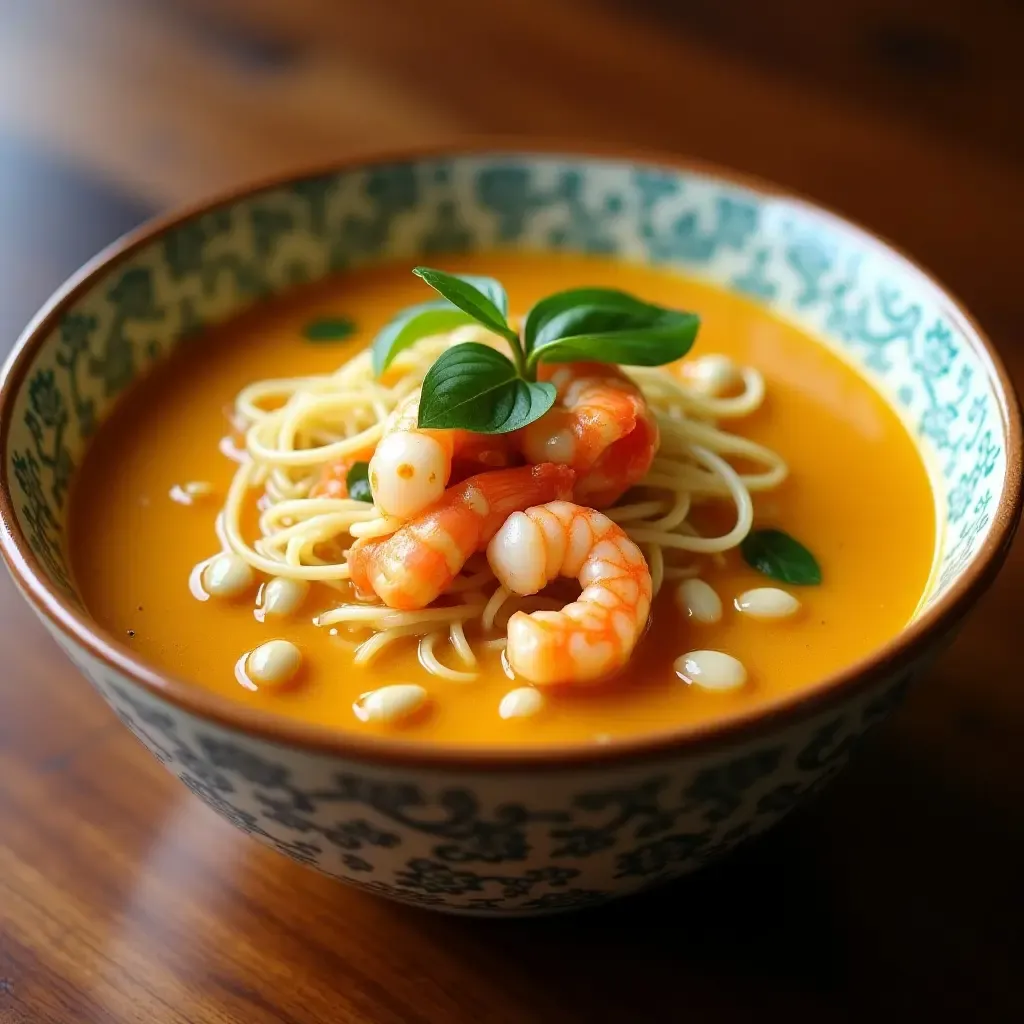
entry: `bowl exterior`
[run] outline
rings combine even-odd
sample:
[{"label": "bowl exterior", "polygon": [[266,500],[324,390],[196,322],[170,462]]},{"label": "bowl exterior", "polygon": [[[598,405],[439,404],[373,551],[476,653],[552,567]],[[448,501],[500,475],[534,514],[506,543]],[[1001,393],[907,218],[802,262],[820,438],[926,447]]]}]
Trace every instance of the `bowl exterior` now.
[{"label": "bowl exterior", "polygon": [[448,912],[482,916],[529,916],[589,907],[674,879],[715,860],[765,830],[830,781],[845,764],[855,743],[899,703],[913,679],[927,666],[945,638],[912,665],[882,673],[854,697],[812,717],[782,723],[747,741],[664,757],[541,770],[482,771],[471,768],[402,768],[278,745],[206,721],[138,686],[132,679],[70,640],[43,618],[57,642],[142,744],[211,809],[238,829],[291,858],[370,893]]},{"label": "bowl exterior", "polygon": [[987,556],[990,570],[999,562],[1019,513],[1014,401],[971,321],[934,282],[874,237],[806,203],[693,168],[569,154],[457,151],[343,167],[230,197],[168,224],[115,252],[79,279],[27,335],[6,370],[0,436],[3,552],[56,640],[144,745],[212,809],[260,842],[368,891],[459,913],[534,914],[598,903],[689,872],[762,831],[838,772],[858,737],[879,721],[952,634],[948,613],[912,647],[876,664],[833,700],[776,713],[752,730],[625,759],[610,757],[484,768],[474,761],[417,767],[297,742],[273,742],[195,710],[180,680],[162,688],[86,615],[78,599],[66,545],[69,486],[90,437],[134,378],[182,344],[203,348],[205,330],[271,296],[349,268],[394,260],[443,263],[443,253],[497,248],[606,254],[651,265],[668,265],[754,299],[818,337],[887,392],[922,445],[935,487],[940,550],[924,613],[968,575],[995,530],[1003,549]]}]

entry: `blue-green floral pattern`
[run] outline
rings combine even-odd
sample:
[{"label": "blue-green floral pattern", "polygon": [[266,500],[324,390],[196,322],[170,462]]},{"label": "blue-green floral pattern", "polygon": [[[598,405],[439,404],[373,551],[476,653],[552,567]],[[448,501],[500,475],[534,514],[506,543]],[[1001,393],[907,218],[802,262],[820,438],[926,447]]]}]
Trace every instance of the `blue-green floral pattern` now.
[{"label": "blue-green floral pattern", "polygon": [[205,804],[232,825],[272,849],[369,892],[416,904],[475,914],[534,914],[587,907],[676,878],[716,859],[755,836],[826,785],[845,764],[856,742],[900,701],[919,665],[904,669],[848,703],[759,739],[707,754],[639,764],[539,773],[488,774],[459,769],[402,771],[279,747],[199,720],[147,694],[55,632],[56,637],[136,737]]},{"label": "blue-green floral pattern", "polygon": [[[65,554],[68,493],[85,445],[126,386],[178,344],[203,345],[202,332],[269,296],[347,269],[380,262],[497,248],[600,253],[673,268],[745,294],[808,330],[874,380],[917,434],[929,462],[938,505],[940,568],[929,598],[933,601],[967,565],[989,531],[1006,473],[1000,402],[975,332],[940,291],[904,260],[856,230],[799,202],[759,194],[709,176],[599,159],[501,154],[385,164],[292,182],[213,209],[173,228],[105,271],[63,314],[28,368],[2,448],[20,527],[49,579],[77,601]],[[141,741],[215,812],[269,846],[373,893],[469,913],[537,913],[588,906],[696,868],[757,834],[832,778],[861,733],[883,716],[905,687],[909,673],[879,681],[875,690],[811,720],[781,726],[767,739],[653,763],[521,777],[453,770],[405,773],[271,745],[215,727],[156,699],[55,631],[56,637]]]},{"label": "blue-green floral pattern", "polygon": [[83,445],[116,398],[140,371],[182,340],[264,298],[331,273],[378,261],[500,247],[581,251],[674,266],[750,296],[805,326],[861,367],[893,397],[931,458],[944,531],[941,570],[933,598],[962,570],[989,530],[1005,467],[999,404],[970,327],[918,272],[866,236],[797,202],[768,197],[701,175],[592,159],[510,156],[458,158],[379,166],[303,180],[217,208],[172,229],[113,269],[68,310],[40,353],[23,394],[6,452],[30,545],[60,587],[71,589],[63,536],[67,490]]}]

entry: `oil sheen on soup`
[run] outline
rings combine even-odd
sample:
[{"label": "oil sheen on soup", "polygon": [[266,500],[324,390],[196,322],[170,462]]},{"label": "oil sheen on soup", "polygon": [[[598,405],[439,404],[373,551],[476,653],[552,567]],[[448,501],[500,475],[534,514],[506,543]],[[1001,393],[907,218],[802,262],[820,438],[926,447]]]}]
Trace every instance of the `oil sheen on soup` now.
[{"label": "oil sheen on soup", "polygon": [[[332,621],[330,610],[359,603],[346,580],[314,580],[279,590],[288,614],[261,614],[273,574],[258,567],[232,589],[230,565],[221,565],[211,588],[196,579],[225,546],[224,510],[243,455],[246,423],[239,423],[236,396],[254,383],[329,375],[358,354],[399,310],[432,298],[407,265],[362,270],[264,305],[184,346],[131,392],[100,430],[85,460],[73,497],[71,542],[75,573],[87,607],[117,640],[159,668],[247,706],[351,733],[397,736],[446,746],[593,743],[699,725],[774,702],[852,664],[896,635],[913,615],[930,576],[935,536],[933,497],[922,460],[900,418],[861,376],[815,341],[743,298],[665,272],[593,258],[493,254],[443,260],[448,272],[492,275],[506,286],[512,314],[522,313],[547,294],[576,287],[617,288],[650,302],[700,313],[698,340],[681,364],[648,371],[644,391],[667,416],[675,401],[650,374],[663,374],[699,395],[749,394],[759,379],[765,390],[752,412],[705,422],[695,415],[694,446],[712,460],[673,462],[674,430],[664,431],[649,474],[677,490],[632,489],[604,513],[628,506],[620,525],[663,578],[647,624],[622,671],[595,685],[538,685],[512,674],[502,646],[509,611],[555,610],[579,597],[580,584],[562,579],[532,600],[513,598],[488,631],[478,609],[497,589],[484,552],[473,556],[460,589],[437,602],[474,608],[454,638],[443,621],[426,645],[415,625],[360,663],[358,651],[379,632],[350,619]],[[654,554],[648,541],[680,492],[677,480],[710,481],[721,458],[743,479],[767,479],[773,470],[755,455],[764,448],[786,465],[783,482],[751,490],[754,530],[773,555],[773,530],[797,541],[820,568],[820,583],[790,583],[757,571],[758,547],[707,553],[673,549]],[[237,528],[248,546],[284,559],[297,519],[281,514],[270,547],[256,543],[274,503],[329,492],[287,487],[308,471],[285,468],[268,490],[263,478],[237,498]],[[689,507],[679,537],[727,535],[738,514],[724,484]],[[345,558],[336,537],[295,556],[313,566]],[[271,413],[289,397],[268,387],[253,399]],[[328,408],[330,401],[311,384],[303,409]],[[309,444],[330,444],[332,434],[308,423]],[[451,679],[428,672],[430,658],[451,670]],[[373,506],[356,518],[373,523]]]}]

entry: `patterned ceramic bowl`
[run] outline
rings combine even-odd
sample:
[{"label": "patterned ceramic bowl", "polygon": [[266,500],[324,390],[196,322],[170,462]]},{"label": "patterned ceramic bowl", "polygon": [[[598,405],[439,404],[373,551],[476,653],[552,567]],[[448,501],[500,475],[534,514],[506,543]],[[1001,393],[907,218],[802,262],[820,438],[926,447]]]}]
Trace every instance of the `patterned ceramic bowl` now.
[{"label": "patterned ceramic bowl", "polygon": [[[875,237],[801,200],[727,174],[669,160],[536,152],[452,149],[342,165],[232,195],[152,226],[110,249],[62,290],[23,336],[4,371],[0,409],[0,541],[16,582],[58,643],[146,747],[208,805],[255,839],[363,889],[439,909],[484,915],[541,913],[597,903],[689,872],[765,829],[837,773],[859,736],[885,716],[921,669],[941,650],[1003,561],[1020,513],[1021,428],[1017,402],[1004,369],[972,319],[935,281]],[[358,740],[251,711],[164,674],[137,658],[90,618],[78,599],[65,551],[68,488],[90,436],[135,377],[200,329],[300,283],[377,261],[497,247],[598,252],[669,266],[754,297],[860,366],[911,422],[930,467],[937,501],[941,566],[922,611],[896,640],[852,667],[764,711],[594,749],[451,752],[419,749],[405,741]]]}]

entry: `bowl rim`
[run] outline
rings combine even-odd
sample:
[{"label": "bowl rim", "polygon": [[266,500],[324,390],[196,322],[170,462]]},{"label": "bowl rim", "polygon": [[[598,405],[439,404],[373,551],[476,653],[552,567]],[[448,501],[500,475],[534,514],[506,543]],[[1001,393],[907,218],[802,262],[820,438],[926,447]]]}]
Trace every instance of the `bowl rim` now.
[{"label": "bowl rim", "polygon": [[0,553],[27,601],[61,634],[156,698],[217,726],[284,746],[377,764],[490,771],[589,767],[614,761],[633,761],[687,754],[748,740],[819,713],[871,686],[882,672],[895,674],[913,664],[939,635],[950,632],[1000,571],[1022,514],[1021,405],[1008,373],[991,340],[961,302],[938,279],[888,239],[800,194],[754,176],[690,157],[635,147],[540,138],[478,136],[431,144],[367,150],[238,185],[156,217],[107,246],[58,289],[24,329],[0,371],[0,438],[6,437],[15,401],[34,355],[66,309],[114,267],[168,231],[211,210],[296,181],[381,165],[420,162],[439,158],[512,156],[620,161],[657,169],[708,176],[768,198],[799,204],[901,260],[949,303],[950,309],[977,338],[1001,408],[1007,471],[988,537],[944,595],[884,645],[811,686],[750,709],[736,711],[710,721],[671,728],[596,744],[576,741],[552,745],[446,746],[395,737],[365,736],[245,707],[242,703],[162,671],[135,654],[75,606],[50,583],[17,524],[6,459],[0,460]]}]

